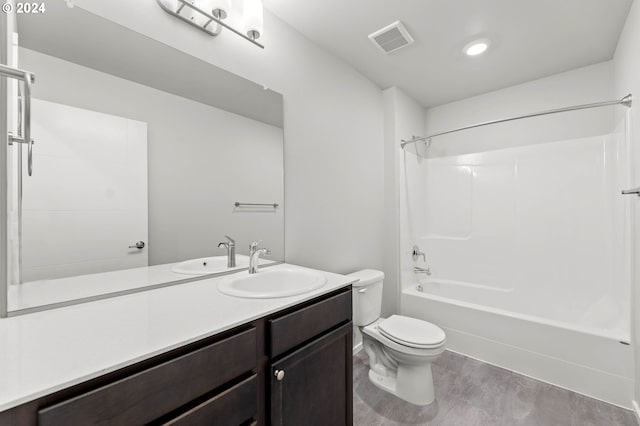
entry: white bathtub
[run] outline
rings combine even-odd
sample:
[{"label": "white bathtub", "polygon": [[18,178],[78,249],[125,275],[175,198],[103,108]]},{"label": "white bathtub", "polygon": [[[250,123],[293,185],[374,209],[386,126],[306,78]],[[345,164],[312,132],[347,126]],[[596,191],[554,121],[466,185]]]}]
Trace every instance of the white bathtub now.
[{"label": "white bathtub", "polygon": [[[584,315],[583,307],[574,311],[583,313],[578,317],[569,318],[573,309],[557,309],[550,303],[546,318],[527,313],[527,304],[535,304],[525,296],[513,297],[511,290],[461,283],[431,281],[421,283],[422,292],[414,285],[406,286],[401,293],[401,314],[429,321],[441,326],[447,332],[447,349],[454,351],[596,398],[630,409],[633,391],[633,355],[629,340],[629,332],[620,326],[620,318],[609,314],[597,315],[602,308],[592,309],[593,315]],[[522,306],[515,307],[522,313],[515,313],[500,307],[519,299]],[[540,304],[535,303],[539,311]],[[565,318],[557,317],[561,313]]]}]

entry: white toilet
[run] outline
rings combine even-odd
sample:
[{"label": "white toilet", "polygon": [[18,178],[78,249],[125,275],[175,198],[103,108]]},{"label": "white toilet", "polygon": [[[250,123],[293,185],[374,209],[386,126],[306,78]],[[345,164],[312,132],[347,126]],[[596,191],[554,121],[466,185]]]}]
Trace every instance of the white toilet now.
[{"label": "white toilet", "polygon": [[353,324],[362,330],[363,346],[369,358],[369,379],[376,386],[404,400],[417,405],[427,405],[433,402],[435,398],[431,368],[431,363],[443,352],[446,339],[445,331],[435,325],[425,321],[399,315],[393,315],[386,319],[381,317],[382,291],[384,273],[376,270],[362,270],[348,275],[360,280],[353,285]]}]

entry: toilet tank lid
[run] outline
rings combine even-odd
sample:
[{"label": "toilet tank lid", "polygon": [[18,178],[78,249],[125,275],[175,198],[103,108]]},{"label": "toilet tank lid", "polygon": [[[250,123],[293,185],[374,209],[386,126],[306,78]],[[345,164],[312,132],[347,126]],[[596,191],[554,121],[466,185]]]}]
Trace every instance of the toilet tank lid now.
[{"label": "toilet tank lid", "polygon": [[381,271],[369,269],[365,269],[347,275],[347,276],[359,279],[359,281],[353,284],[353,287],[361,287],[369,285],[384,280],[384,273]]}]

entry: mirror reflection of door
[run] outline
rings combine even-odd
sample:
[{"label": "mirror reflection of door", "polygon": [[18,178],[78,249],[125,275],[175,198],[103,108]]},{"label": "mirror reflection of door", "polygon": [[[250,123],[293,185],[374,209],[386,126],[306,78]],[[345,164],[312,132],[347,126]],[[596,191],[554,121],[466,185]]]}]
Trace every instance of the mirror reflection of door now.
[{"label": "mirror reflection of door", "polygon": [[33,176],[27,177],[23,166],[22,239],[22,271],[21,278],[22,282],[50,279],[130,268],[148,265],[148,249],[128,248],[139,241],[147,241],[147,124],[142,122],[51,102],[33,99],[34,171]]}]

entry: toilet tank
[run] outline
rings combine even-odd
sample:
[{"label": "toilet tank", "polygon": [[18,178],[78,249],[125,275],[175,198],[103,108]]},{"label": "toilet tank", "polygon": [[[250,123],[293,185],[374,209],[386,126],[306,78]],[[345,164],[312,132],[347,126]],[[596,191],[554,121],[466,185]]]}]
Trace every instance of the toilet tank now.
[{"label": "toilet tank", "polygon": [[353,284],[353,324],[356,326],[365,326],[377,320],[381,316],[382,293],[384,274],[382,271],[367,269],[347,275],[351,277],[359,279],[359,281]]}]

